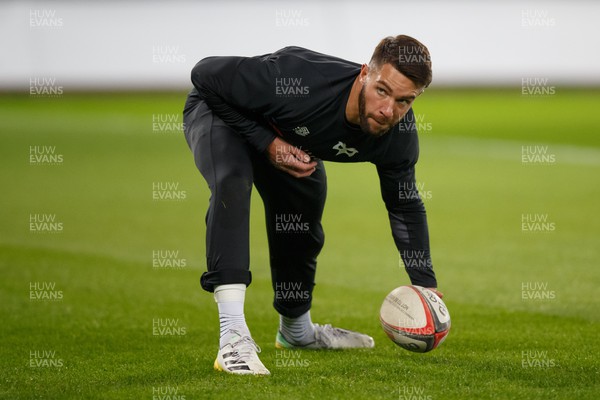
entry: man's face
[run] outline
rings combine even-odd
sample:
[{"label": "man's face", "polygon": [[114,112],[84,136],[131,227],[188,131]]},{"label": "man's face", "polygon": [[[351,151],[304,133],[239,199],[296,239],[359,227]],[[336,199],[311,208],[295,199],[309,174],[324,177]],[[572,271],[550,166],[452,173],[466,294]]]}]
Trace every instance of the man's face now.
[{"label": "man's face", "polygon": [[363,84],[359,96],[359,109],[360,127],[364,132],[377,136],[383,135],[401,120],[408,111],[416,98],[425,88],[415,86],[413,82],[397,70],[390,64],[385,64],[379,68],[370,68],[365,65],[361,68],[360,79]]}]

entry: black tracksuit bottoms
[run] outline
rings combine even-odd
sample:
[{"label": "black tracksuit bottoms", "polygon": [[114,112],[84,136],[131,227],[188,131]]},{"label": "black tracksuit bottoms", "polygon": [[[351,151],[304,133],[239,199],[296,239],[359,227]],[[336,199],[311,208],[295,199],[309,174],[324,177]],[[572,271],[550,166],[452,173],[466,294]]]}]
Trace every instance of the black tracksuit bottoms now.
[{"label": "black tracksuit bottoms", "polygon": [[205,102],[196,96],[189,96],[184,109],[184,127],[185,137],[192,152],[197,167],[209,186],[211,194],[209,206],[206,216],[206,246],[207,272],[203,273],[200,280],[202,288],[212,293],[217,285],[242,283],[249,285],[251,281],[249,250],[249,220],[252,186],[255,185],[264,203],[274,298],[274,308],[281,314],[288,317],[298,317],[310,309],[318,255],[324,243],[324,234],[321,222],[327,191],[326,175],[323,162],[319,161],[316,171],[311,176],[299,179],[275,168],[265,155],[261,154],[209,109]]}]

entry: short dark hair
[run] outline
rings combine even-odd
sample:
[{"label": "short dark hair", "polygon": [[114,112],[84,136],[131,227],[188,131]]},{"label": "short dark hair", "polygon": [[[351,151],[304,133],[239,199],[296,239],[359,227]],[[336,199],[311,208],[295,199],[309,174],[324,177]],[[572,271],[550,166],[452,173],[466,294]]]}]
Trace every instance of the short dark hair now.
[{"label": "short dark hair", "polygon": [[399,35],[395,37],[391,36],[382,39],[375,49],[369,64],[370,67],[379,68],[388,63],[408,78],[418,87],[428,87],[432,80],[432,73],[430,53],[426,46],[417,40],[407,35]]}]

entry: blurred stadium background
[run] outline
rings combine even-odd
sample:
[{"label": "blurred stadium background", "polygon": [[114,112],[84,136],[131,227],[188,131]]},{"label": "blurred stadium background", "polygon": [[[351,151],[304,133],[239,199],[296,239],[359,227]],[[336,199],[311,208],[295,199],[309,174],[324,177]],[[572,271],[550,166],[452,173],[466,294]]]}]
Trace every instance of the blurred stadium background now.
[{"label": "blurred stadium background", "polygon": [[600,4],[592,1],[518,1],[496,2],[459,1],[450,3],[439,1],[327,1],[201,1],[148,2],[130,1],[5,1],[0,4],[0,28],[4,55],[0,60],[0,88],[27,89],[31,77],[54,77],[67,89],[146,88],[189,88],[189,71],[198,60],[208,55],[254,55],[266,53],[291,44],[299,45],[359,62],[367,61],[375,44],[384,36],[407,32],[427,44],[433,54],[435,85],[501,85],[520,86],[522,77],[548,78],[555,85],[575,84],[583,86],[600,83],[599,28],[595,22],[600,10]]},{"label": "blurred stadium background", "polygon": [[[224,393],[241,398],[426,399],[507,398],[596,399],[598,391],[599,256],[600,96],[600,3],[591,1],[459,2],[425,1],[112,1],[4,1],[0,3],[0,114],[2,206],[0,210],[0,340],[0,398],[129,398],[176,399],[224,398]],[[327,241],[320,260],[313,315],[316,320],[370,333],[378,344],[372,352],[277,352],[272,345],[278,318],[270,305],[272,297],[261,203],[255,193],[251,228],[253,284],[248,292],[246,315],[272,377],[264,380],[239,379],[212,372],[218,329],[216,308],[211,296],[200,289],[197,278],[204,269],[204,218],[209,192],[194,166],[181,132],[181,111],[190,85],[190,70],[199,59],[211,55],[258,55],[296,44],[358,62],[367,62],[376,43],[384,36],[409,33],[430,47],[434,71],[434,83],[414,105],[422,145],[416,180],[428,210],[434,265],[454,323],[447,342],[428,355],[409,354],[386,339],[377,320],[379,305],[390,289],[408,282],[393,244],[374,169],[368,164],[343,165],[328,163],[329,193],[324,219]]]}]

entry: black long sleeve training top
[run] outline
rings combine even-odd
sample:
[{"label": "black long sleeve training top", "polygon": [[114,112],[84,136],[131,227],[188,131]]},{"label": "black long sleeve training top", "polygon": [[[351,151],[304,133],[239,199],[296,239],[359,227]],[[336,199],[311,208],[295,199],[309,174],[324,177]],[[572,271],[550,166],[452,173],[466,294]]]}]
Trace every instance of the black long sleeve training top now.
[{"label": "black long sleeve training top", "polygon": [[196,94],[205,101],[214,113],[235,130],[260,152],[264,151],[277,135],[316,158],[334,162],[370,162],[375,164],[379,177],[382,196],[388,212],[393,237],[412,284],[428,287],[438,287],[430,256],[428,229],[425,208],[418,193],[415,177],[415,166],[419,155],[418,137],[412,108],[401,121],[384,135],[379,137],[363,132],[359,127],[349,123],[345,115],[346,104],[354,81],[360,71],[359,64],[298,47],[287,47],[273,53],[254,57],[209,57],[198,62],[191,72]]}]

